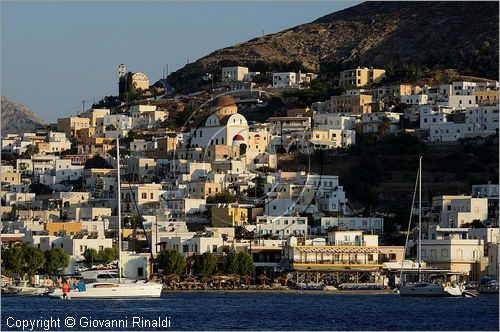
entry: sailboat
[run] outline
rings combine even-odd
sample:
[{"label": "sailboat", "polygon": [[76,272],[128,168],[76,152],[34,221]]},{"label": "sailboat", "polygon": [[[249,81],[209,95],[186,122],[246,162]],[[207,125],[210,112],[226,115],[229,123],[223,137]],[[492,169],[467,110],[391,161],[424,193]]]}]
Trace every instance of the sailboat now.
[{"label": "sailboat", "polygon": [[418,251],[417,255],[418,259],[418,282],[401,284],[399,287],[399,295],[404,296],[438,297],[458,296],[462,296],[463,290],[462,285],[456,284],[437,282],[431,282],[423,281],[421,272],[422,262],[421,256],[422,228],[422,155],[419,158],[419,170],[418,174],[419,190],[419,204],[418,227],[418,232],[419,236],[418,241]]},{"label": "sailboat", "polygon": [[121,253],[122,249],[121,240],[121,194],[119,138],[116,139],[117,148],[117,177],[118,181],[117,188],[118,231],[119,236],[118,247],[118,280],[106,280],[87,283],[83,282],[78,283],[73,289],[64,288],[57,288],[51,293],[49,293],[49,297],[54,298],[68,299],[81,298],[104,299],[121,298],[156,298],[160,297],[163,285],[159,283],[147,280],[135,280],[123,278],[121,270]]}]

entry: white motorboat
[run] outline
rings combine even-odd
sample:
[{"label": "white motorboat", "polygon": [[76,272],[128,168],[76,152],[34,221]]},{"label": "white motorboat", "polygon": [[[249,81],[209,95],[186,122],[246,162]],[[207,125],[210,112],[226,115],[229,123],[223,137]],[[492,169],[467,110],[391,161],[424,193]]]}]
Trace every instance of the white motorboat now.
[{"label": "white motorboat", "polygon": [[414,283],[410,283],[399,286],[399,294],[402,296],[410,296],[433,297],[462,296],[463,290],[463,286],[456,284],[450,284],[423,282],[418,282]]},{"label": "white motorboat", "polygon": [[159,283],[140,280],[123,280],[120,282],[98,282],[83,284],[86,286],[79,288],[75,288],[65,292],[61,287],[56,289],[48,296],[52,298],[71,299],[99,298],[106,299],[141,298],[156,298],[160,297],[163,285]]},{"label": "white motorboat", "polygon": [[163,284],[151,281],[122,278],[121,267],[121,194],[119,139],[117,137],[117,178],[118,182],[117,189],[118,232],[119,241],[118,242],[118,264],[117,275],[118,279],[116,280],[109,270],[101,270],[93,276],[96,281],[86,282],[83,280],[72,287],[68,284],[64,284],[62,288],[57,288],[48,295],[52,298],[69,299],[87,298],[100,299],[127,298],[157,298],[161,296]]},{"label": "white motorboat", "polygon": [[44,295],[49,293],[49,288],[45,287],[30,286],[28,285],[28,281],[24,280],[22,280],[17,283],[18,284],[6,286],[6,293],[12,295],[18,295],[33,296]]}]

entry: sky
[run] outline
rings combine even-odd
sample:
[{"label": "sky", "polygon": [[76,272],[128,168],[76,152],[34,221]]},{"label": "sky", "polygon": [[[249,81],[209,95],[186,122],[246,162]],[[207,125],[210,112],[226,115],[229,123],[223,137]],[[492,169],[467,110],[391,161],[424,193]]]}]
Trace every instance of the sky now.
[{"label": "sky", "polygon": [[55,122],[58,117],[75,115],[82,110],[82,100],[89,108],[94,100],[98,101],[104,96],[117,94],[118,66],[121,62],[127,65],[127,70],[144,72],[152,84],[162,76],[163,68],[168,64],[170,72],[181,68],[188,62],[193,62],[217,49],[233,45],[266,34],[277,32],[301,24],[306,23],[333,12],[356,5],[359,1],[274,2],[254,1],[241,2],[210,1],[175,2],[169,1],[129,2],[97,2],[49,1],[45,2],[1,1],[1,95],[23,104],[45,120]]}]

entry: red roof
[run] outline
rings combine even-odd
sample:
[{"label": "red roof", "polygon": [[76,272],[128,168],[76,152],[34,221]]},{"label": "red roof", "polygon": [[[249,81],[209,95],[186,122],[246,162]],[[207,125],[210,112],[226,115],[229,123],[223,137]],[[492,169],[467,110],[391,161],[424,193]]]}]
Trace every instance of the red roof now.
[{"label": "red roof", "polygon": [[233,141],[244,141],[244,138],[240,135],[238,134],[233,137]]}]

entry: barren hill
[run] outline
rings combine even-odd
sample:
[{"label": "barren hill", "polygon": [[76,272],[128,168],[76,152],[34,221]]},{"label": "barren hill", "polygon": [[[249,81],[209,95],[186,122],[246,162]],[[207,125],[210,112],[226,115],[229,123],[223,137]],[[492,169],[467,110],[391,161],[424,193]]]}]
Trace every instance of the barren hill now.
[{"label": "barren hill", "polygon": [[235,65],[245,65],[259,71],[283,69],[296,63],[301,63],[303,67],[316,71],[322,71],[328,63],[336,63],[345,68],[353,65],[376,66],[384,66],[391,62],[398,64],[408,63],[435,68],[452,68],[465,75],[498,79],[498,52],[499,6],[498,2],[452,2],[368,2],[324,16],[310,23],[300,25],[284,31],[258,38],[216,51],[198,60],[171,74],[169,80],[178,89],[194,88],[199,84],[204,73],[213,72],[220,79],[220,66]]}]

